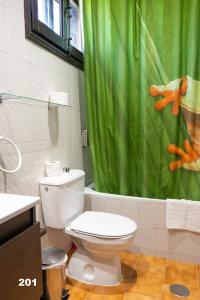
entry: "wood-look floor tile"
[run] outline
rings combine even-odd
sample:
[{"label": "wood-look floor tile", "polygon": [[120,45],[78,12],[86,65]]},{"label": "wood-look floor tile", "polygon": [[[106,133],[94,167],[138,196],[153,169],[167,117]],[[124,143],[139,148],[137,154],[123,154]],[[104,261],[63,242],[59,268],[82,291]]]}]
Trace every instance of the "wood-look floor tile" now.
[{"label": "wood-look floor tile", "polygon": [[92,285],[86,284],[70,278],[67,278],[65,288],[68,289],[69,289],[70,298],[68,299],[73,300],[83,300],[91,290],[93,287]]},{"label": "wood-look floor tile", "polygon": [[88,293],[88,291],[78,287],[73,287],[69,292],[70,296],[69,299],[72,300],[82,300],[86,299],[86,297]]},{"label": "wood-look floor tile", "polygon": [[[171,293],[169,287],[171,286],[168,284],[164,284],[162,292],[161,300],[174,300],[181,299],[183,298],[180,298],[176,296]],[[183,299],[192,300],[198,300],[198,291],[197,289],[195,290],[190,290],[190,295],[188,297],[184,298]]]},{"label": "wood-look floor tile", "polygon": [[135,283],[129,283],[128,289],[127,292],[132,292],[138,294],[140,294],[156,298],[158,298],[161,296],[162,286],[163,286],[164,270],[159,270],[154,268],[141,266],[136,266],[135,269],[137,274],[137,278]]},{"label": "wood-look floor tile", "polygon": [[178,298],[170,293],[169,286],[172,283],[178,283],[186,285],[189,288],[191,295],[185,299],[192,300],[200,300],[200,294],[198,295],[200,288],[200,267],[193,264],[180,262],[172,260],[165,260],[164,258],[141,255],[128,252],[121,253],[122,267],[122,272],[124,275],[124,279],[120,285],[113,287],[108,287],[96,286],[82,283],[73,279],[67,278],[66,287],[70,289],[70,296],[69,300],[177,300]]},{"label": "wood-look floor tile", "polygon": [[68,284],[71,284],[72,287],[80,288],[86,291],[90,291],[94,286],[93,285],[84,283],[70,278],[70,281],[69,279]]},{"label": "wood-look floor tile", "polygon": [[166,270],[165,274],[164,283],[167,284],[177,283],[186,285],[190,290],[197,290],[197,274],[196,265],[189,263],[185,263],[171,260],[167,260],[166,266]]},{"label": "wood-look floor tile", "polygon": [[197,270],[198,280],[199,286],[198,286],[200,290],[200,265],[197,265]]},{"label": "wood-look floor tile", "polygon": [[120,255],[122,263],[124,263],[133,267],[137,262],[138,258],[139,260],[140,255],[141,254],[129,252],[122,252]]},{"label": "wood-look floor tile", "polygon": [[86,298],[88,300],[122,300],[126,291],[128,287],[128,284],[124,282],[123,281],[120,285],[111,287],[99,286],[95,286],[88,294]]},{"label": "wood-look floor tile", "polygon": [[137,263],[137,265],[139,265],[148,267],[152,267],[160,269],[165,269],[166,265],[166,258],[158,257],[153,256],[141,255],[138,260]]},{"label": "wood-look floor tile", "polygon": [[200,265],[197,265],[197,273],[198,287],[198,300],[200,300]]},{"label": "wood-look floor tile", "polygon": [[126,293],[124,296],[123,300],[161,300],[158,298],[156,299],[156,298],[143,295],[139,294],[131,293]]}]

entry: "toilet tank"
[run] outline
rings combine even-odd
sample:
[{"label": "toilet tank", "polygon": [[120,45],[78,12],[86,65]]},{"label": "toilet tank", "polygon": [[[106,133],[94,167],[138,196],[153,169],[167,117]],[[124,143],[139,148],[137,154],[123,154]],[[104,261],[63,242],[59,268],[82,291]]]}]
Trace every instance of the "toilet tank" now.
[{"label": "toilet tank", "polygon": [[63,172],[60,176],[44,177],[40,182],[40,187],[42,206],[43,213],[46,226],[49,227],[59,229],[64,229],[68,225],[79,215],[83,212],[84,206],[84,189],[85,185],[84,180],[85,175],[84,171],[80,170],[71,170],[68,172]]}]

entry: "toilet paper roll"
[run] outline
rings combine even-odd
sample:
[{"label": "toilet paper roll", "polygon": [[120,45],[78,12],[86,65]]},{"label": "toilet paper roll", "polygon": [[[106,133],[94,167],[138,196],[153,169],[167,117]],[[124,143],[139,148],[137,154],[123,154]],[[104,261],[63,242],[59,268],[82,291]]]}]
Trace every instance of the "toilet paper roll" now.
[{"label": "toilet paper roll", "polygon": [[46,173],[46,174],[48,177],[51,176],[59,176],[61,173],[61,166],[60,161],[47,161],[45,165]]}]

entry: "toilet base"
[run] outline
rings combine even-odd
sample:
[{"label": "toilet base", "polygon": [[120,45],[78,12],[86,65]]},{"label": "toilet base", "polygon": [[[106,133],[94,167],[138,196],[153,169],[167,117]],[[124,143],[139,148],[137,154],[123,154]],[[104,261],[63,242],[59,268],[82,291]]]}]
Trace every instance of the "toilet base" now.
[{"label": "toilet base", "polygon": [[90,254],[89,257],[88,252],[83,249],[78,248],[73,254],[69,261],[68,268],[68,276],[76,280],[84,282],[89,284],[105,286],[112,286],[120,284],[122,279],[121,268],[120,256],[116,255],[113,257],[97,257]]}]

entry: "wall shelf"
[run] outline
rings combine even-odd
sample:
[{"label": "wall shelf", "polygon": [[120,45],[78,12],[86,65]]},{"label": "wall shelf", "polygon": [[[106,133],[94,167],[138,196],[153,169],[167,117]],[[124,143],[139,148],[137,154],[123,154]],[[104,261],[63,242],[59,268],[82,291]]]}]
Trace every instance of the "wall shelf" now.
[{"label": "wall shelf", "polygon": [[0,104],[6,103],[9,102],[17,102],[27,104],[33,104],[31,105],[37,104],[43,106],[47,106],[48,108],[55,107],[69,107],[66,105],[60,104],[48,101],[41,99],[34,98],[23,96],[21,96],[9,93],[0,93]]}]

